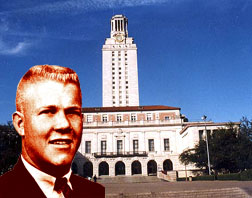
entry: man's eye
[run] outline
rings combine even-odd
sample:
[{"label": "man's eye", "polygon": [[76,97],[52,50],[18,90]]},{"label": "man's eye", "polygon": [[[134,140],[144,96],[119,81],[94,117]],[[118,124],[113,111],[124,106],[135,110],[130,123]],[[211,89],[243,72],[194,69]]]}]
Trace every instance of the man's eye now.
[{"label": "man's eye", "polygon": [[73,115],[80,115],[82,113],[78,110],[68,110],[67,109],[66,114]]},{"label": "man's eye", "polygon": [[54,114],[56,111],[53,109],[45,109],[47,110],[43,110],[39,113],[42,114]]}]

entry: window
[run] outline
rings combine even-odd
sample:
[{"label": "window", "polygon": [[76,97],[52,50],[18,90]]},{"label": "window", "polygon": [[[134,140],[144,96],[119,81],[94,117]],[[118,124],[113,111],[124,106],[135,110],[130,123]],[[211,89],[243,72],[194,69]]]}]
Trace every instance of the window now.
[{"label": "window", "polygon": [[117,122],[121,122],[122,120],[122,116],[123,115],[119,114],[117,116]]},{"label": "window", "polygon": [[85,141],[85,153],[91,153],[91,141]]},{"label": "window", "polygon": [[126,81],[126,84],[128,84],[128,81]]},{"label": "window", "polygon": [[111,87],[114,89],[115,89],[115,86]]},{"label": "window", "polygon": [[115,64],[116,63],[112,63],[113,67]]},{"label": "window", "polygon": [[138,153],[139,145],[138,144],[138,140],[133,140],[133,153]]},{"label": "window", "polygon": [[[108,117],[107,114],[103,114],[105,115],[102,115],[102,120],[103,122],[107,122],[108,121]],[[114,99],[114,96],[113,97]]]},{"label": "window", "polygon": [[150,139],[148,140],[149,150],[150,152],[154,152],[154,139]]},{"label": "window", "polygon": [[112,75],[115,75],[115,72],[112,72]]},{"label": "window", "polygon": [[147,121],[148,121],[152,120],[152,116],[151,113],[147,113]]},{"label": "window", "polygon": [[121,70],[121,67],[119,67],[119,70]]},{"label": "window", "polygon": [[115,70],[114,66],[113,68],[112,66],[112,70]]},{"label": "window", "polygon": [[168,139],[164,139],[164,151],[170,151],[169,139],[167,138]]},{"label": "window", "polygon": [[126,89],[128,89],[128,86],[126,86]]},{"label": "window", "polygon": [[87,115],[87,122],[93,122],[93,116],[91,115]]},{"label": "window", "polygon": [[136,114],[131,114],[131,121],[134,121],[132,122],[136,121]]},{"label": "window", "polygon": [[101,141],[101,154],[106,154],[106,141]]},{"label": "window", "polygon": [[117,154],[122,154],[123,148],[122,140],[117,140]]}]

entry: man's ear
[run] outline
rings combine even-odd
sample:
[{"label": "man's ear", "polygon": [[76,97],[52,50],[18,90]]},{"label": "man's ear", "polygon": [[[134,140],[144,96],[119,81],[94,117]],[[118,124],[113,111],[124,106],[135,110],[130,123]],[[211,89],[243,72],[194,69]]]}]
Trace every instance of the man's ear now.
[{"label": "man's ear", "polygon": [[20,136],[24,136],[25,135],[24,130],[24,116],[21,112],[15,111],[17,112],[14,112],[12,116],[13,124],[16,130]]}]

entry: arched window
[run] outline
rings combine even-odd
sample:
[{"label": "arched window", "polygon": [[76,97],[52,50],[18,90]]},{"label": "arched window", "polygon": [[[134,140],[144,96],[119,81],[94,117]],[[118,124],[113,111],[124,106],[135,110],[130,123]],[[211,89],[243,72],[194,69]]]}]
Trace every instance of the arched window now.
[{"label": "arched window", "polygon": [[118,161],[115,165],[115,175],[125,175],[125,165],[122,161]]},{"label": "arched window", "polygon": [[138,161],[134,161],[131,165],[132,175],[137,174],[142,174],[142,172],[141,163]]},{"label": "arched window", "polygon": [[169,171],[173,170],[173,164],[171,160],[170,159],[166,159],[163,163],[163,170],[165,171]]},{"label": "arched window", "polygon": [[148,175],[157,175],[157,162],[156,164],[155,160],[150,160],[147,165],[148,173]]},{"label": "arched window", "polygon": [[109,166],[107,162],[104,161],[100,163],[99,166],[99,176],[104,175],[109,175]]}]

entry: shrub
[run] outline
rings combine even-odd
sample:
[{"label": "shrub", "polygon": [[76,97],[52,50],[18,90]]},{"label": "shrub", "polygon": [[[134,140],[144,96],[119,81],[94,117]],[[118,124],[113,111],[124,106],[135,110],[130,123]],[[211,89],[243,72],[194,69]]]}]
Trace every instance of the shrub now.
[{"label": "shrub", "polygon": [[241,180],[240,175],[240,173],[230,173],[232,174],[227,174],[217,175],[217,180]]},{"label": "shrub", "polygon": [[243,181],[247,181],[252,180],[252,169],[248,169],[250,170],[243,171],[240,175],[240,179]]}]

